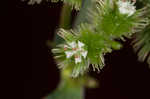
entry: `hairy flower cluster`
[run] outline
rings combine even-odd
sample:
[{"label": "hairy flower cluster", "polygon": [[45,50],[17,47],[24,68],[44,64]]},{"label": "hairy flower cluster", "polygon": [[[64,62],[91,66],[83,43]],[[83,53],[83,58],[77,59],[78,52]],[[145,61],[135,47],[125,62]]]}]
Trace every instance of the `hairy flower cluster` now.
[{"label": "hairy flower cluster", "polygon": [[123,37],[129,37],[138,30],[140,30],[147,25],[147,18],[142,18],[142,14],[144,10],[137,10],[136,12],[136,9],[134,5],[135,2],[132,3],[131,1],[123,0],[113,0],[114,4],[111,3],[112,0],[108,0],[102,1],[104,0],[99,0],[98,5],[97,3],[97,8],[94,12],[93,10],[88,12],[93,14],[89,16],[93,15],[93,23],[88,23],[90,24],[83,23],[79,26],[77,31],[75,30],[69,30],[61,29],[58,31],[58,35],[62,38],[64,39],[64,43],[60,44],[54,49],[52,49],[53,54],[54,52],[54,57],[60,68],[66,68],[70,70],[71,70],[71,76],[75,78],[76,77],[83,74],[88,71],[89,67],[92,66],[94,71],[99,71],[104,67],[105,63],[104,56],[106,53],[110,53],[113,49],[117,49],[116,50],[121,48],[121,44],[115,39],[123,39]]},{"label": "hairy flower cluster", "polygon": [[64,49],[66,56],[66,58],[71,58],[73,55],[75,62],[75,64],[80,63],[82,62],[82,58],[86,59],[85,58],[87,57],[87,53],[88,53],[84,48],[85,45],[81,42],[79,40],[76,44],[75,40],[74,42],[68,43],[68,45],[64,45]]}]

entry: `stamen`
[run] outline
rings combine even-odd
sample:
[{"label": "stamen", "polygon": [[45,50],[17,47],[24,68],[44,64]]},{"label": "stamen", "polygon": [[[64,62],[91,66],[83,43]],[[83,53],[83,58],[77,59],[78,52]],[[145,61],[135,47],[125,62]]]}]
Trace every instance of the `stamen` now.
[{"label": "stamen", "polygon": [[76,48],[72,48],[72,50],[76,51],[78,49]]},{"label": "stamen", "polygon": [[67,47],[64,47],[64,51],[68,50],[67,49]]},{"label": "stamen", "polygon": [[76,58],[79,58],[79,56],[77,55],[73,56]]},{"label": "stamen", "polygon": [[131,0],[135,3],[136,3],[136,0]]}]

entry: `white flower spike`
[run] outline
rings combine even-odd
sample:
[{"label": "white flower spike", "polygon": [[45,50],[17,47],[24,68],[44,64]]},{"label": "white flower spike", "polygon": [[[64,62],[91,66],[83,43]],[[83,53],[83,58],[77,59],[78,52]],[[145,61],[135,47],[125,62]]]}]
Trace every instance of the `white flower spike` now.
[{"label": "white flower spike", "polygon": [[135,2],[135,0],[132,4],[131,1],[125,0],[119,0],[117,3],[117,4],[119,8],[120,13],[123,14],[127,14],[129,16],[133,15],[136,11],[136,7],[134,6]]},{"label": "white flower spike", "polygon": [[83,62],[82,61],[82,57],[85,59],[87,55],[88,51],[87,52],[84,48],[85,44],[79,41],[77,43],[75,42],[68,43],[68,45],[64,45],[64,49],[66,56],[66,58],[72,58],[70,57],[74,56],[75,64]]}]

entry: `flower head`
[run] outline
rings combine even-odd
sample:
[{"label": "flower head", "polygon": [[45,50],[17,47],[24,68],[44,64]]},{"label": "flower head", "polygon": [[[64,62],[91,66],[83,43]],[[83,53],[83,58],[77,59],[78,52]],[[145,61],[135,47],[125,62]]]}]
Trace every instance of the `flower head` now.
[{"label": "flower head", "polygon": [[64,45],[64,49],[66,56],[66,58],[69,58],[74,57],[76,65],[78,63],[80,63],[82,62],[82,57],[85,59],[87,55],[87,52],[84,47],[86,46],[81,42],[80,41],[76,42],[72,41],[74,42],[69,43],[66,45]]},{"label": "flower head", "polygon": [[119,8],[120,13],[123,14],[128,14],[128,16],[130,16],[134,14],[136,10],[135,6],[134,5],[134,1],[132,4],[131,1],[123,0],[124,1],[120,0],[117,2],[117,4]]}]

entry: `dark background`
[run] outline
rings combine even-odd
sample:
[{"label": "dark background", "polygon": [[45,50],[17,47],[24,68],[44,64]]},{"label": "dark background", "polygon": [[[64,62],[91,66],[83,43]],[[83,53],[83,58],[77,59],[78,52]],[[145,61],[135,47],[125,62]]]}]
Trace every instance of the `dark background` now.
[{"label": "dark background", "polygon": [[[46,44],[46,40],[52,40],[54,36],[54,31],[57,27],[58,29],[61,7],[62,9],[62,2],[56,3],[44,3],[44,2],[39,5],[30,6],[25,3],[18,1],[11,1],[7,6],[8,9],[5,9],[4,14],[7,16],[4,16],[7,20],[9,24],[5,23],[5,21],[3,25],[7,27],[4,31],[11,33],[7,38],[15,39],[11,37],[17,33],[16,38],[19,38],[14,42],[8,42],[14,57],[15,56],[21,59],[17,60],[18,63],[17,72],[16,74],[18,78],[23,78],[24,84],[24,94],[23,99],[40,99],[44,96],[52,92],[56,88],[59,81],[59,71],[56,66],[53,59],[49,49]],[[131,44],[130,45],[131,40],[128,40],[122,44],[125,46],[120,50],[111,52],[112,53],[105,56],[106,60],[106,65],[100,74],[95,73],[90,71],[90,74],[98,79],[100,83],[100,87],[95,89],[90,89],[86,88],[86,96],[85,94],[86,99],[150,99],[150,69],[148,69],[148,65],[146,63],[138,62],[136,54],[133,51]],[[17,50],[23,58],[21,58],[15,54],[12,51],[15,46],[16,41],[19,47],[20,46]],[[74,11],[72,15],[74,18]]]}]

